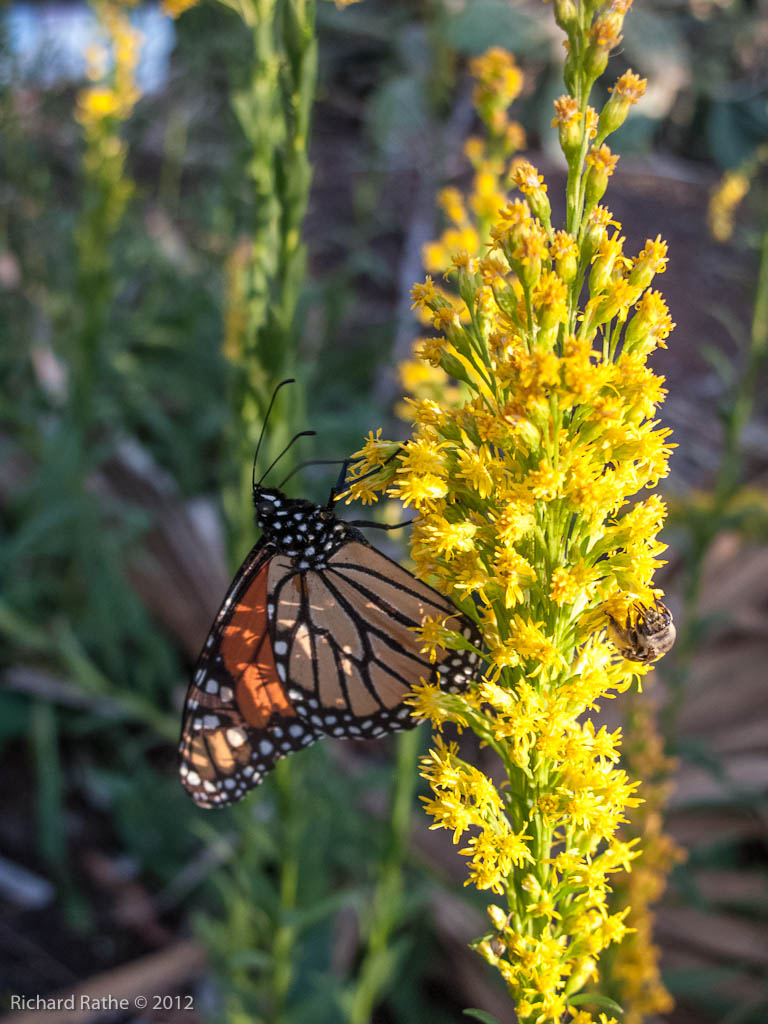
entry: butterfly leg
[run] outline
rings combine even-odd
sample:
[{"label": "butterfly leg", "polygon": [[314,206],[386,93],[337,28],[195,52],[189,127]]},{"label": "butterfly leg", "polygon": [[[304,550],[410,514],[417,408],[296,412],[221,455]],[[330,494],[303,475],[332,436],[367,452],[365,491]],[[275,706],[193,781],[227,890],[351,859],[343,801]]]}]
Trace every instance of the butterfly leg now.
[{"label": "butterfly leg", "polygon": [[383,524],[378,522],[362,520],[348,521],[344,521],[348,525],[358,527],[368,527],[387,531],[401,529],[414,523],[418,517],[396,524]]},{"label": "butterfly leg", "polygon": [[347,457],[342,463],[339,475],[336,483],[331,492],[332,497],[336,494],[341,491],[345,483],[348,470],[351,463],[353,460]]},{"label": "butterfly leg", "polygon": [[[341,470],[335,486],[332,488],[328,503],[328,508],[331,509],[338,499],[337,496],[345,486],[347,474],[349,467],[352,463],[360,461],[360,458],[347,458],[342,464]],[[393,459],[397,456],[402,449],[398,448],[393,454],[388,457],[382,465],[375,467],[353,481],[354,484],[376,474]]]},{"label": "butterfly leg", "polygon": [[[346,482],[346,475],[350,464],[361,460],[357,459],[347,459],[344,463],[335,487],[332,490],[329,498],[328,507],[331,509],[337,500],[337,495],[342,489]],[[403,449],[401,446],[384,461],[381,466],[377,466],[355,479],[352,483],[357,483],[370,477],[377,474],[380,470],[400,454]]]}]

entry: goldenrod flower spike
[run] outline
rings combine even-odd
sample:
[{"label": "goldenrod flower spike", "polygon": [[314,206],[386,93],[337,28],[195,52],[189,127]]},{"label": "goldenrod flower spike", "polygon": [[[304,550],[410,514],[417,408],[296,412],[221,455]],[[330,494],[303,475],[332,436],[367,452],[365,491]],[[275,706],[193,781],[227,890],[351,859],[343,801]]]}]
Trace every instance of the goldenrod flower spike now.
[{"label": "goldenrod flower spike", "polygon": [[75,117],[83,126],[90,145],[97,136],[115,139],[111,150],[119,149],[122,160],[124,149],[117,138],[116,126],[129,117],[141,94],[136,81],[136,72],[143,35],[133,28],[123,8],[130,5],[111,0],[102,0],[94,5],[102,28],[106,34],[109,49],[103,46],[91,46],[86,53],[86,76],[96,84],[87,87],[78,93]]},{"label": "goldenrod flower spike", "polygon": [[729,240],[733,232],[733,224],[735,211],[749,191],[750,185],[749,177],[742,168],[726,172],[714,190],[710,199],[708,214],[710,231],[715,239],[722,242]]},{"label": "goldenrod flower spike", "polygon": [[[438,734],[447,723],[472,731],[498,756],[500,785],[463,758],[459,746],[437,738],[421,769],[433,792],[425,805],[435,828],[447,828],[467,861],[467,884],[496,895],[489,912],[492,928],[474,947],[503,975],[521,1024],[606,1024],[614,1018],[591,1014],[572,1001],[587,983],[600,989],[601,953],[635,932],[628,906],[608,904],[616,879],[628,873],[641,850],[619,832],[642,801],[638,781],[620,767],[621,729],[610,732],[589,717],[603,702],[628,689],[671,644],[675,632],[653,579],[665,549],[658,537],[666,507],[650,490],[667,474],[671,443],[657,416],[666,390],[646,361],[674,327],[661,294],[651,288],[667,265],[667,248],[661,238],[649,239],[637,257],[625,251],[621,227],[601,202],[617,160],[605,141],[641,96],[646,83],[628,71],[616,83],[602,113],[588,106],[590,88],[621,35],[627,0],[580,5],[556,0],[556,18],[567,30],[566,95],[555,102],[555,119],[569,169],[566,225],[553,227],[546,183],[533,165],[505,148],[508,103],[523,83],[513,59],[495,49],[472,63],[478,82],[475,99],[489,139],[472,139],[467,150],[476,173],[469,196],[448,188],[439,199],[451,226],[424,251],[431,277],[413,288],[414,307],[433,332],[419,341],[405,373],[414,435],[398,449],[370,436],[357,461],[349,498],[384,493],[401,499],[417,513],[411,546],[417,570],[477,620],[484,637],[485,671],[461,697],[422,685],[412,696],[414,713],[431,721]],[[426,622],[421,634],[425,652],[467,643],[444,622]]]},{"label": "goldenrod flower spike", "polygon": [[77,93],[75,117],[82,127],[84,146],[82,159],[83,179],[83,202],[75,233],[77,253],[76,320],[71,357],[73,373],[72,403],[79,429],[86,435],[94,427],[94,403],[104,356],[102,349],[107,332],[107,320],[115,285],[112,269],[112,243],[133,192],[133,185],[126,168],[128,149],[122,130],[140,97],[136,74],[142,37],[133,27],[126,9],[132,5],[114,0],[92,0],[103,40],[86,50],[86,76],[90,84]]}]

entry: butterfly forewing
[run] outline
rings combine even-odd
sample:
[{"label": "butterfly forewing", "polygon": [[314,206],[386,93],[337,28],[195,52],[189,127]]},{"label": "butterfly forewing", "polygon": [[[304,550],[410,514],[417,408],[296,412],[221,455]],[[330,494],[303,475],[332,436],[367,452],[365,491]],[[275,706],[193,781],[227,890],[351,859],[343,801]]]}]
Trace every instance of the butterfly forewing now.
[{"label": "butterfly forewing", "polygon": [[186,700],[180,747],[180,771],[183,785],[201,807],[221,806],[241,798],[250,789],[258,784],[279,758],[314,741],[317,733],[296,715],[276,672],[267,613],[269,568],[274,552],[257,545],[243,564],[224,601],[198,661]]}]

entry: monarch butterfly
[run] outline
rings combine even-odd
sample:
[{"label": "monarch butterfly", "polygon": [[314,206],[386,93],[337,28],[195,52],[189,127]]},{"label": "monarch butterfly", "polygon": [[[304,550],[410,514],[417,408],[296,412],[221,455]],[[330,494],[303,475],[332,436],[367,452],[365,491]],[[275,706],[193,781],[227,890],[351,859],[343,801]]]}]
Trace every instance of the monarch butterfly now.
[{"label": "monarch butterfly", "polygon": [[[179,751],[181,783],[201,808],[219,807],[235,802],[261,782],[278,760],[324,736],[365,739],[416,726],[405,698],[422,677],[454,693],[467,688],[479,657],[480,636],[475,624],[447,599],[371,546],[357,525],[339,520],[333,510],[347,470],[346,463],[325,507],[285,496],[282,490],[253,482],[253,498],[261,537],[239,569],[222,604],[197,663],[186,698]],[[433,665],[422,653],[414,628],[433,617],[445,618],[448,627],[461,632],[474,649],[441,652]]]}]

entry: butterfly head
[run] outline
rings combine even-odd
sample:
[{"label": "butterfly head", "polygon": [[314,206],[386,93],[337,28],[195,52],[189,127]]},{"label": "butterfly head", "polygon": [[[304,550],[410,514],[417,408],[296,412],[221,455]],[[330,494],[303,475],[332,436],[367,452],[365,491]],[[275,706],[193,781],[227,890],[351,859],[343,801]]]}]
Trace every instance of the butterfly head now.
[{"label": "butterfly head", "polygon": [[335,550],[345,542],[352,530],[338,521],[331,511],[303,499],[288,498],[279,489],[256,486],[254,490],[254,502],[257,525],[261,528],[264,539],[272,543],[281,553],[300,560],[299,566],[304,568],[303,561],[306,554],[308,567],[322,562]]},{"label": "butterfly head", "polygon": [[295,503],[276,488],[268,488],[257,485],[253,489],[253,499],[257,524],[262,530],[270,531],[278,521],[284,519],[290,507]]}]

